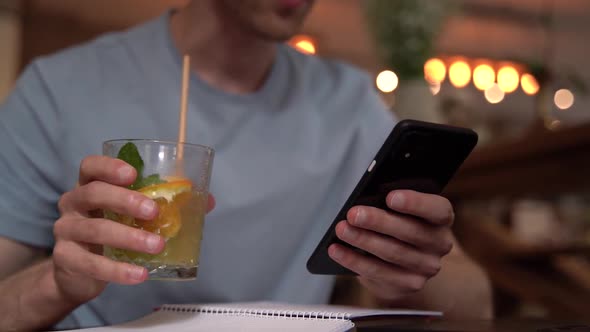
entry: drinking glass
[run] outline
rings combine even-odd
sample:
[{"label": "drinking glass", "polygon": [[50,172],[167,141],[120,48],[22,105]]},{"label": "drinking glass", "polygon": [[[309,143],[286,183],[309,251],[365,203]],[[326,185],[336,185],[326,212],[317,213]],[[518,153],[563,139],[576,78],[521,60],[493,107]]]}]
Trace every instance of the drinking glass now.
[{"label": "drinking glass", "polygon": [[137,181],[128,188],[138,191],[155,201],[159,208],[159,215],[152,220],[143,220],[103,210],[105,217],[128,226],[148,231],[163,237],[167,243],[161,253],[154,255],[105,246],[102,252],[105,256],[117,261],[127,262],[147,268],[149,273],[149,279],[166,280],[190,280],[196,278],[197,273],[204,220],[208,204],[208,192],[214,154],[214,150],[207,146],[183,143],[152,140],[126,140],[120,139],[103,142],[103,154],[124,160],[136,168],[138,175]]}]

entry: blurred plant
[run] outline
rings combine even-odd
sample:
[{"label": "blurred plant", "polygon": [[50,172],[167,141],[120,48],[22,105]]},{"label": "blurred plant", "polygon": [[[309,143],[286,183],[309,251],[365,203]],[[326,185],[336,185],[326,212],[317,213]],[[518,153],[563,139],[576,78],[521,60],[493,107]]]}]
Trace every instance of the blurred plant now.
[{"label": "blurred plant", "polygon": [[398,74],[401,80],[423,77],[423,65],[433,52],[433,43],[445,17],[449,10],[449,1],[417,0],[366,0],[366,8],[369,24],[378,44],[380,53],[387,66]]}]

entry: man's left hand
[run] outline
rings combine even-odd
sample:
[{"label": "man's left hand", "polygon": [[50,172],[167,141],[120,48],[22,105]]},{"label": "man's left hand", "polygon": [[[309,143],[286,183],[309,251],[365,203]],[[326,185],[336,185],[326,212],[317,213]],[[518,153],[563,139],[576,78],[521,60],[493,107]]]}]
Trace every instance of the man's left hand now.
[{"label": "man's left hand", "polygon": [[362,284],[370,290],[377,297],[384,300],[397,300],[423,289],[427,281],[440,271],[442,257],[449,253],[453,247],[453,237],[451,229],[454,218],[453,207],[447,199],[441,196],[421,193],[409,190],[398,190],[390,192],[386,199],[389,211],[367,206],[356,206],[349,210],[346,220],[340,222],[336,228],[336,234],[343,241],[375,256],[364,255],[339,244],[332,244],[329,248],[330,257],[343,266],[357,273]]}]

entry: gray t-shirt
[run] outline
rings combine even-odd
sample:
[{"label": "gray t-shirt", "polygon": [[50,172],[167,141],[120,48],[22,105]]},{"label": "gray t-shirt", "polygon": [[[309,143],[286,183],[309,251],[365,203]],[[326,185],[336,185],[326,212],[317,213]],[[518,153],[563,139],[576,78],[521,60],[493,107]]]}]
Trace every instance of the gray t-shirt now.
[{"label": "gray t-shirt", "polygon": [[[216,150],[211,189],[217,200],[217,207],[206,219],[198,279],[193,282],[166,282],[150,281],[138,286],[109,285],[101,296],[76,310],[68,322],[82,326],[116,323],[138,317],[165,303],[185,303],[272,300],[300,303],[324,303],[330,298],[334,277],[310,275],[305,268],[306,260],[393,126],[394,119],[379,100],[367,75],[347,65],[301,54],[282,44],[269,76],[259,91],[246,95],[228,94],[206,84],[195,75],[191,77],[190,102],[187,118],[187,141],[211,146]],[[56,204],[60,196],[76,184],[80,159],[91,154],[101,154],[101,141],[117,138],[146,138],[172,140],[177,138],[181,58],[172,43],[168,26],[168,14],[125,32],[107,35],[89,43],[36,61],[25,70],[12,93],[0,109],[0,235],[45,248],[53,247],[52,225],[59,216]]]}]

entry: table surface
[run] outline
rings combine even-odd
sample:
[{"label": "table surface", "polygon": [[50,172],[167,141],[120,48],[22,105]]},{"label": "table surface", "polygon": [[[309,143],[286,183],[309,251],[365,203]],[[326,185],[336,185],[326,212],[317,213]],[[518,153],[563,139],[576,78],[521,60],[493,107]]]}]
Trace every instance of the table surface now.
[{"label": "table surface", "polygon": [[465,332],[469,331],[486,332],[525,332],[529,331],[534,332],[590,332],[590,307],[589,310],[589,318],[585,320],[533,320],[519,319],[484,321],[444,321],[416,322],[390,323],[368,327],[357,328],[357,332],[381,332],[392,331],[415,332],[435,331],[438,332]]}]

